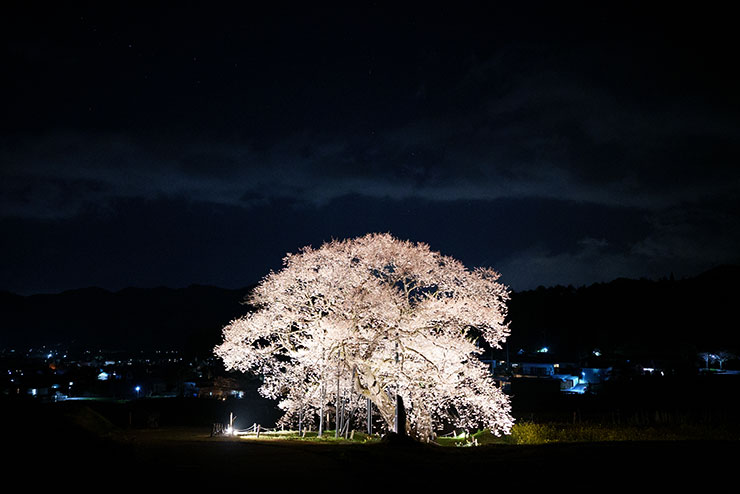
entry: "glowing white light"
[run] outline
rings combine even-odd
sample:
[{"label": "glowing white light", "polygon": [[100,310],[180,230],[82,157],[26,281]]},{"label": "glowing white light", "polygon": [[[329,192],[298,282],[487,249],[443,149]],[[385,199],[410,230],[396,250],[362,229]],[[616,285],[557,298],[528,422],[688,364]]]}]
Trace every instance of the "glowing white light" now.
[{"label": "glowing white light", "polygon": [[547,353],[549,351],[548,347],[543,347],[540,349],[536,351],[539,353]]},{"label": "glowing white light", "polygon": [[[340,404],[352,393],[371,394],[371,400],[388,426],[393,428],[396,395],[410,408],[420,435],[431,439],[433,430],[446,420],[442,411],[452,408],[464,411],[452,425],[466,430],[484,425],[497,435],[508,432],[513,424],[508,397],[494,382],[488,365],[469,356],[481,352],[466,332],[474,326],[482,332],[482,338],[496,347],[510,332],[505,319],[505,303],[509,297],[506,287],[497,282],[499,274],[489,268],[469,270],[458,261],[431,251],[427,245],[400,241],[386,234],[371,234],[355,239],[328,243],[317,249],[307,248],[286,257],[284,270],[266,276],[250,296],[260,309],[233,321],[223,329],[224,341],[214,349],[227,368],[262,375],[261,395],[282,399],[278,406],[286,412],[283,421],[315,412],[323,421],[326,402]],[[380,383],[384,376],[393,376],[385,385],[368,388],[368,383]],[[375,341],[370,350],[357,351],[363,341]],[[353,342],[337,352],[338,342]],[[389,327],[395,334],[383,337]]]}]

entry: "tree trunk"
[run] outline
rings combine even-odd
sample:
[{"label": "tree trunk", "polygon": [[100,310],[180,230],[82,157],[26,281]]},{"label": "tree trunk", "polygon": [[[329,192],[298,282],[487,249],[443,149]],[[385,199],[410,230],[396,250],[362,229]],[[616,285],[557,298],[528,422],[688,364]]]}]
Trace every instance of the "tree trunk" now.
[{"label": "tree trunk", "polygon": [[[359,393],[369,399],[371,403],[375,405],[380,415],[387,425],[388,430],[395,431],[396,411],[396,399],[392,397],[381,386],[372,374],[370,369],[358,365],[354,381],[354,387]],[[432,441],[436,438],[431,430],[427,431],[425,427],[418,429],[409,420],[404,420],[405,424],[401,433],[424,442]]]},{"label": "tree trunk", "polygon": [[394,430],[397,434],[407,435],[407,424],[405,408],[403,402],[402,397],[397,394],[396,399]]},{"label": "tree trunk", "polygon": [[[363,369],[358,366],[355,378],[355,385],[359,393],[370,399],[375,406],[390,430],[394,430],[395,413],[396,409],[395,402],[381,386],[368,369]],[[362,381],[370,384],[364,386]]]}]

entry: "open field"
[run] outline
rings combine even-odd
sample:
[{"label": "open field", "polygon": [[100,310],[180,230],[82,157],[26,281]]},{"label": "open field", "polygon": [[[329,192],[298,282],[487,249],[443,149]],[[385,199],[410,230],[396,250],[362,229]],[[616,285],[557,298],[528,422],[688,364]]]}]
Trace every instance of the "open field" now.
[{"label": "open field", "polygon": [[343,444],[277,439],[243,439],[232,437],[211,437],[208,427],[121,428],[111,425],[94,412],[81,408],[74,414],[59,414],[51,409],[19,409],[13,412],[6,407],[4,413],[3,451],[10,453],[10,461],[4,465],[5,479],[16,477],[35,483],[71,482],[83,486],[210,486],[249,488],[258,486],[278,488],[318,483],[327,488],[354,485],[385,489],[401,483],[418,487],[447,485],[477,489],[570,485],[574,487],[676,487],[706,481],[716,482],[734,477],[740,450],[740,441],[718,439],[555,442],[544,444],[486,444],[476,447],[446,447],[435,445],[403,445],[380,442]]}]

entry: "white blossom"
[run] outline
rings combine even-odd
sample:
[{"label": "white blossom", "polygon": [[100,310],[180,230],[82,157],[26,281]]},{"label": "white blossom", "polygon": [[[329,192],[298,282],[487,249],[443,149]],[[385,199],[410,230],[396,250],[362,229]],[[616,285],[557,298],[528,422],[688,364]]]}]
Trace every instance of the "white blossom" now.
[{"label": "white blossom", "polygon": [[348,409],[362,410],[367,396],[377,408],[390,430],[393,426],[397,393],[406,405],[409,431],[421,439],[433,439],[435,431],[446,424],[463,428],[488,428],[495,434],[508,433],[513,424],[508,397],[497,387],[486,366],[477,357],[476,336],[498,349],[510,331],[505,320],[508,289],[498,281],[499,273],[487,268],[466,269],[460,261],[431,250],[426,244],[399,240],[388,234],[369,234],[355,239],[330,241],[317,249],[305,247],[297,254],[287,254],[282,271],[269,273],[247,299],[254,310],[227,325],[223,330],[224,342],[214,349],[227,368],[263,375],[264,383],[259,391],[266,397],[280,399],[280,406],[286,413],[282,420],[306,419],[334,404],[346,403]]}]

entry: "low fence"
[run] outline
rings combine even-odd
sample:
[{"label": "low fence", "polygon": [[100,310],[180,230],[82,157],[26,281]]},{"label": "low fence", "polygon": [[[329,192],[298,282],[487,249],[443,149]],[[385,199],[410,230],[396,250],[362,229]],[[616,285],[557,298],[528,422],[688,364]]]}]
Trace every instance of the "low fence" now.
[{"label": "low fence", "polygon": [[220,423],[213,423],[211,436],[244,436],[253,435],[258,438],[261,434],[280,432],[284,432],[284,429],[272,428],[262,426],[259,424],[255,423],[251,426],[245,429],[236,429],[226,424]]}]

